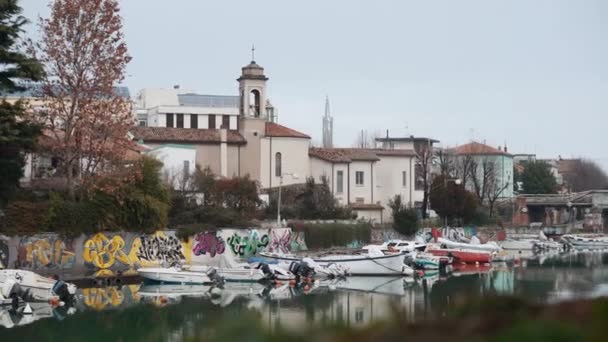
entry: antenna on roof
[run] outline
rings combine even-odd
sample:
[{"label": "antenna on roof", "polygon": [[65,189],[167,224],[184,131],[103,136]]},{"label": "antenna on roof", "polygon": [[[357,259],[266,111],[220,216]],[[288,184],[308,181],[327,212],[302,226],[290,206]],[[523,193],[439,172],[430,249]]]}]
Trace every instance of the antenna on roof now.
[{"label": "antenna on roof", "polygon": [[252,62],[255,62],[255,47],[253,43],[252,45],[251,52],[252,58]]}]

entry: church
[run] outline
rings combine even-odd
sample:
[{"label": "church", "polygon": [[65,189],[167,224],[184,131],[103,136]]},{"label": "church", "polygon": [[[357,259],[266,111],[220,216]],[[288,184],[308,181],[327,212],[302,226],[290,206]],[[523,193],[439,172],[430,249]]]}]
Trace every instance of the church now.
[{"label": "church", "polygon": [[[366,149],[358,148],[312,148],[310,135],[279,124],[277,118],[278,109],[271,104],[266,87],[268,80],[263,67],[253,61],[242,68],[238,81],[238,96],[214,95],[200,95],[176,86],[172,89],[142,89],[135,99],[138,125],[131,130],[134,139],[146,147],[149,153],[164,162],[164,174],[178,187],[181,178],[195,171],[196,164],[202,168],[209,168],[220,177],[248,176],[259,182],[262,189],[277,187],[281,181],[283,185],[302,183],[310,176],[319,182],[323,176],[328,179],[330,189],[340,204],[350,206],[359,217],[380,223],[390,221],[390,210],[387,206],[389,199],[400,194],[404,201],[414,206],[422,201],[422,191],[415,188],[415,172],[416,154],[413,147]],[[324,129],[324,140],[329,138]]]}]

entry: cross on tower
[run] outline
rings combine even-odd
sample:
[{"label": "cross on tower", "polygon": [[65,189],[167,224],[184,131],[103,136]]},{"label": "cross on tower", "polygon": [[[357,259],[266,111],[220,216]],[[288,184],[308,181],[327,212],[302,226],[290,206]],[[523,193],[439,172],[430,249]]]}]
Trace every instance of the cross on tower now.
[{"label": "cross on tower", "polygon": [[252,57],[252,61],[255,61],[255,47],[252,43],[252,50],[251,48]]}]

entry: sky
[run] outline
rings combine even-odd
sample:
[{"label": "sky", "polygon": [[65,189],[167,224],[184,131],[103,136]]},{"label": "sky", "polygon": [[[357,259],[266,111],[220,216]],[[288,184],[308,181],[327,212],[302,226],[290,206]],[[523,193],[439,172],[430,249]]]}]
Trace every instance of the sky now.
[{"label": "sky", "polygon": [[[266,69],[270,101],[279,109],[279,122],[310,135],[320,143],[325,97],[329,95],[334,122],[334,145],[351,147],[362,129],[397,136],[415,135],[436,138],[444,146],[453,146],[475,140],[495,146],[507,145],[510,153],[535,153],[539,158],[584,157],[594,160],[608,170],[608,13],[608,0],[430,0],[420,1],[398,0],[310,0],[301,2],[280,0],[243,1],[239,0],[204,1],[198,0],[120,0],[125,36],[132,58],[125,83],[134,95],[141,88],[179,86],[205,94],[238,94],[237,78],[241,68],[251,60],[251,46],[255,43],[255,61]],[[49,14],[46,0],[22,0],[23,14],[32,21]],[[36,25],[28,26],[28,34],[35,37]]]}]

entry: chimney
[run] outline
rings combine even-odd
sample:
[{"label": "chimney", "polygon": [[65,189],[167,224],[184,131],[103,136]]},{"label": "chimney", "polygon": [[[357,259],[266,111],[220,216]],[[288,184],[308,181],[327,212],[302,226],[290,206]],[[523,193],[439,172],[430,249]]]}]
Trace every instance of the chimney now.
[{"label": "chimney", "polygon": [[504,152],[507,153],[508,153],[507,145],[505,145],[504,148]]},{"label": "chimney", "polygon": [[386,137],[388,140],[389,136],[389,131],[387,128],[386,133]]},{"label": "chimney", "polygon": [[173,88],[175,90],[179,90],[180,89],[180,85],[174,85]]}]

